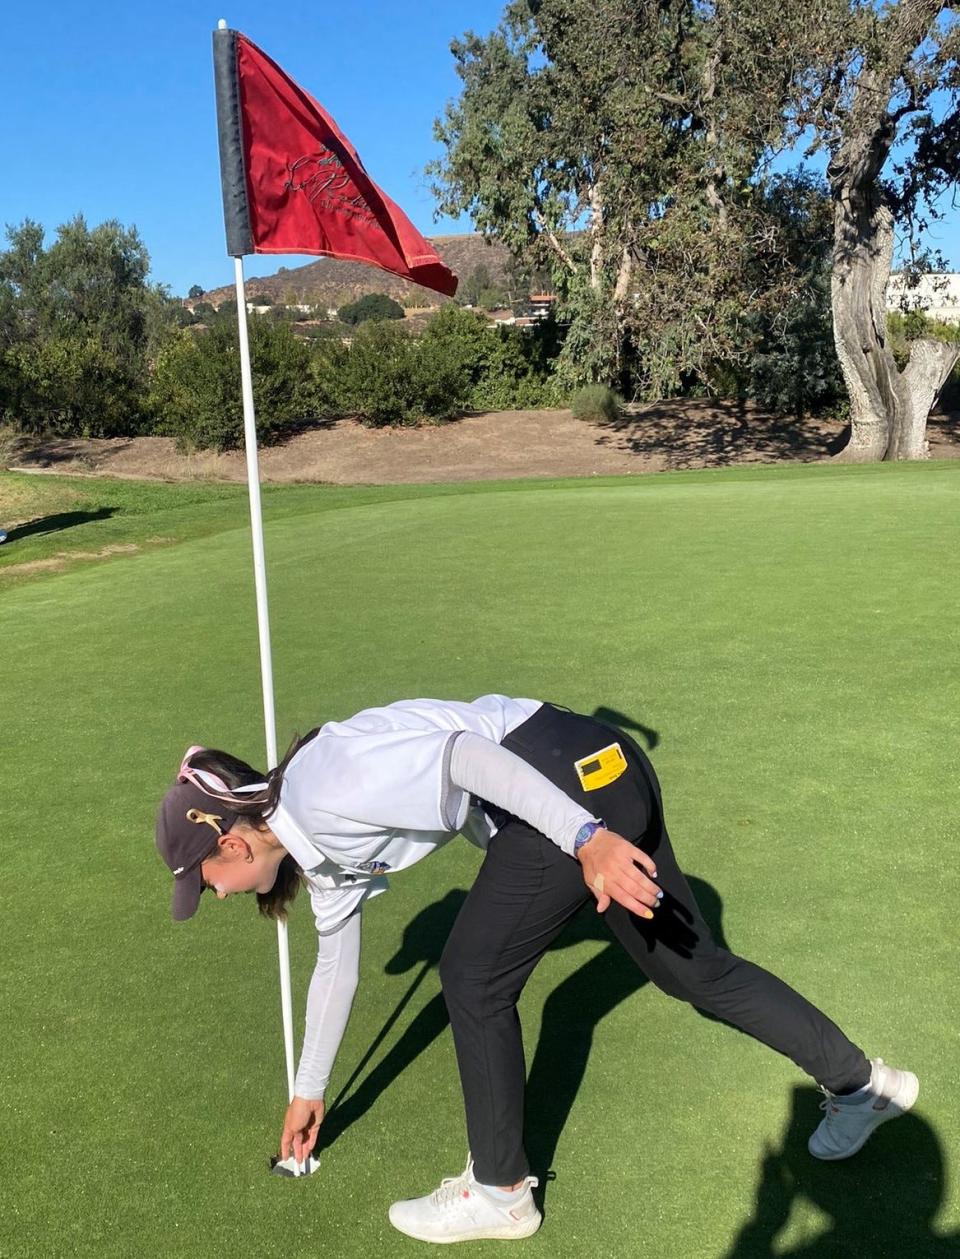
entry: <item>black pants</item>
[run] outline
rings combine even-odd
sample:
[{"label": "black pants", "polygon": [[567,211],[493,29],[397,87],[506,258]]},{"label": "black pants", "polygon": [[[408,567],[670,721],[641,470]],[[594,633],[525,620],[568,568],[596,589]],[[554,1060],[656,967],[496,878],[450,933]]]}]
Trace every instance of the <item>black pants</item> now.
[{"label": "black pants", "polygon": [[[503,745],[542,772],[552,782],[654,858],[664,897],[652,920],[636,917],[615,903],[605,914],[606,924],[644,973],[663,991],[718,1016],[790,1058],[826,1088],[835,1093],[862,1086],[870,1078],[870,1065],[861,1050],[815,1007],[773,975],[719,947],[712,938],[674,856],[663,820],[659,785],[649,760],[627,736],[595,721],[546,704],[506,738]],[[525,1068],[517,1003],[527,978],[568,920],[594,898],[585,885],[581,865],[520,819],[504,814],[475,882],[454,925],[440,964],[441,983],[451,1022],[465,1102],[468,1138],[479,1182],[510,1186],[529,1172],[523,1142]],[[629,765],[615,782],[584,792],[573,763],[618,741]]]}]

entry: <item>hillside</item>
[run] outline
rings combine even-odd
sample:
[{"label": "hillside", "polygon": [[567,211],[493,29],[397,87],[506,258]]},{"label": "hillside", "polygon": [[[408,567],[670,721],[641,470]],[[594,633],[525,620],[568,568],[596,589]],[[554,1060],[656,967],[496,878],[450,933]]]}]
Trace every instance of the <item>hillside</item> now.
[{"label": "hillside", "polygon": [[[437,305],[449,300],[393,275],[368,265],[325,258],[321,258],[300,267],[282,268],[274,275],[248,279],[246,286],[247,295],[251,300],[259,294],[269,294],[275,303],[305,303],[338,306],[372,292],[386,293],[405,305],[417,305],[411,298],[415,295],[422,297],[425,303]],[[477,233],[429,238],[443,260],[462,280],[479,265],[485,266],[494,282],[505,283],[510,256],[503,246],[488,242]],[[231,285],[211,290],[200,299],[216,305],[235,296]]]}]

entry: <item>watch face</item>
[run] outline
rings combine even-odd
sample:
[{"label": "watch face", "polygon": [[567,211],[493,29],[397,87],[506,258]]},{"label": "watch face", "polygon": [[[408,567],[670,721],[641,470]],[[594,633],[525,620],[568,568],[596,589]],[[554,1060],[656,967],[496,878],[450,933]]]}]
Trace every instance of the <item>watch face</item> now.
[{"label": "watch face", "polygon": [[574,841],[574,850],[575,852],[588,841],[599,827],[598,823],[586,823],[578,832]]}]

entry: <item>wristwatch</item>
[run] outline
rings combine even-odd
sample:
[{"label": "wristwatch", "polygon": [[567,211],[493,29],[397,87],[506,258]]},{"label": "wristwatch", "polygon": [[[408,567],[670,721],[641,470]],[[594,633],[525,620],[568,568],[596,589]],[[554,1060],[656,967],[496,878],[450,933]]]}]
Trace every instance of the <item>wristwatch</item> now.
[{"label": "wristwatch", "polygon": [[589,822],[584,824],[577,833],[574,840],[573,855],[577,858],[581,849],[593,836],[598,829],[605,829],[605,823],[601,820],[596,822]]}]

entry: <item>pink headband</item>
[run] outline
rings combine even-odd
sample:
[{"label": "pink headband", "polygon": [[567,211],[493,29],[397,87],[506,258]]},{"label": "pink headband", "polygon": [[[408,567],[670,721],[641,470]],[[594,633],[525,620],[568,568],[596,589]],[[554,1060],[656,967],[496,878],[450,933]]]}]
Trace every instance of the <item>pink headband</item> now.
[{"label": "pink headband", "polygon": [[239,794],[253,794],[266,791],[269,784],[265,782],[249,784],[232,789],[218,776],[208,771],[195,769],[189,763],[192,756],[205,750],[201,745],[191,745],[183,756],[177,775],[177,782],[189,782],[211,797],[229,802]]}]

